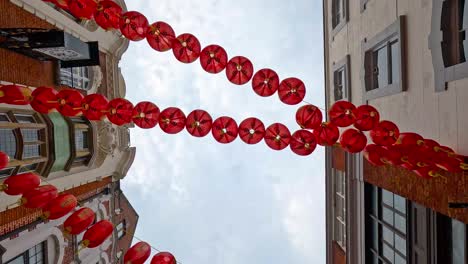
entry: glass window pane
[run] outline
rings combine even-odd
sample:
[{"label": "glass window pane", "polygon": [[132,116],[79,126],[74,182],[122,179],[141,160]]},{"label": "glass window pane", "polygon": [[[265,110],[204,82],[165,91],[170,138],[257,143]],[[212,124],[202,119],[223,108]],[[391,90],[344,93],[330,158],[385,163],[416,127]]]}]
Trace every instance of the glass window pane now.
[{"label": "glass window pane", "polygon": [[33,116],[29,115],[22,115],[16,114],[15,116],[17,121],[19,122],[17,123],[35,123],[35,120]]},{"label": "glass window pane", "polygon": [[395,227],[404,234],[406,234],[406,218],[403,217],[397,214],[395,214]]},{"label": "glass window pane", "polygon": [[371,236],[372,242],[372,247],[377,251],[378,251],[379,245],[379,227],[378,223],[374,220],[370,220],[372,221],[372,228],[371,232],[372,232]]},{"label": "glass window pane", "polygon": [[23,255],[21,255],[14,259],[9,262],[6,263],[8,264],[24,264],[26,263]]},{"label": "glass window pane", "polygon": [[37,157],[39,157],[40,150],[40,146],[38,145],[24,145],[23,152],[23,159]]},{"label": "glass window pane", "polygon": [[375,216],[378,216],[378,199],[377,192],[378,192],[377,188],[373,187],[372,189],[371,196],[371,211],[370,213]]},{"label": "glass window pane", "polygon": [[455,264],[463,264],[465,263],[466,255],[466,225],[461,222],[454,219],[452,219],[452,263]]},{"label": "glass window pane", "polygon": [[27,166],[22,166],[19,171],[20,173],[32,171],[36,170],[38,166],[38,163],[32,163],[34,164],[25,165]]},{"label": "glass window pane", "polygon": [[394,205],[395,209],[404,214],[406,214],[406,202],[405,198],[402,197],[398,195],[394,195]]},{"label": "glass window pane", "polygon": [[400,58],[399,47],[399,43],[397,40],[396,42],[390,44],[391,60],[391,75],[389,79],[389,83],[395,84],[399,83],[400,75]]},{"label": "glass window pane", "polygon": [[16,154],[16,150],[17,148],[15,134],[14,136],[13,130],[9,129],[0,129],[0,151],[1,151],[7,154],[10,158],[14,158]]},{"label": "glass window pane", "polygon": [[406,240],[398,235],[395,234],[395,247],[402,255],[406,256]]},{"label": "glass window pane", "polygon": [[23,137],[24,142],[29,142],[38,141],[39,139],[39,134],[37,129],[21,129],[21,133]]},{"label": "glass window pane", "polygon": [[393,193],[390,192],[386,190],[382,189],[382,201],[386,204],[392,207],[393,207]]},{"label": "glass window pane", "polygon": [[0,114],[0,123],[8,123],[9,121],[9,119],[7,115],[5,114]]},{"label": "glass window pane", "polygon": [[392,263],[394,262],[394,254],[395,256],[393,249],[389,247],[389,246],[384,243],[383,246],[383,255],[386,259]]},{"label": "glass window pane", "polygon": [[383,235],[383,239],[388,243],[393,246],[394,244],[394,234],[390,229],[383,225],[382,224]]},{"label": "glass window pane", "polygon": [[383,219],[384,221],[388,223],[388,224],[393,226],[394,215],[393,211],[385,207],[382,208]]},{"label": "glass window pane", "polygon": [[11,176],[12,172],[13,172],[14,168],[6,168],[1,170],[0,171],[0,179],[3,178],[10,176]]},{"label": "glass window pane", "polygon": [[374,52],[374,67],[373,71],[374,73],[374,77],[376,82],[373,88],[375,88],[384,87],[388,85],[388,60],[387,47],[385,46]]},{"label": "glass window pane", "polygon": [[406,260],[397,254],[395,256],[395,264],[405,264],[407,263]]}]

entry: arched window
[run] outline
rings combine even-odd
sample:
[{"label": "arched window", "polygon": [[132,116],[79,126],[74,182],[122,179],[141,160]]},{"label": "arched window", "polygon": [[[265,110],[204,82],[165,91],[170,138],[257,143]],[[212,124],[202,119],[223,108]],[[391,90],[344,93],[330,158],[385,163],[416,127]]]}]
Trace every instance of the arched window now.
[{"label": "arched window", "polygon": [[48,153],[46,125],[38,114],[28,112],[0,111],[0,151],[4,152],[10,156],[10,161],[5,169],[0,170],[0,178],[7,177],[14,174],[31,171],[35,171],[41,173],[47,160]]}]

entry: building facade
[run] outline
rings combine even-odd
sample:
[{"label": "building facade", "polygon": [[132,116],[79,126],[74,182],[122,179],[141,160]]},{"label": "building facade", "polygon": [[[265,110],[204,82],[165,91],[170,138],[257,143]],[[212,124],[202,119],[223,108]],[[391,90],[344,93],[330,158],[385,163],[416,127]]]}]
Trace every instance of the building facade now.
[{"label": "building facade", "polygon": [[[135,148],[130,146],[129,126],[118,127],[105,120],[99,122],[89,121],[82,117],[65,118],[56,112],[45,114],[36,113],[28,106],[0,105],[0,150],[12,157],[7,167],[0,171],[0,182],[10,175],[32,171],[43,177],[43,183],[54,184],[60,192],[73,194],[79,199],[79,206],[91,207],[96,213],[98,221],[104,219],[112,221],[115,227],[114,235],[96,249],[79,250],[80,236],[71,237],[64,235],[62,225],[66,217],[53,221],[43,221],[38,218],[42,212],[13,205],[20,199],[0,193],[0,263],[120,263],[122,255],[130,246],[139,217],[120,189],[120,181],[127,173],[135,157]],[[49,86],[58,89],[76,89],[83,94],[100,93],[111,99],[125,96],[125,83],[118,65],[122,55],[128,47],[128,41],[116,31],[104,31],[91,21],[82,21],[46,2],[34,0],[0,0],[0,50],[0,84],[15,84],[33,89],[39,86]],[[17,34],[58,34],[73,43],[73,47],[84,47],[83,54],[69,53],[66,47],[54,49],[30,46],[38,43],[24,42]],[[120,6],[125,7],[123,0],[116,0]],[[84,55],[80,60],[72,58]]]},{"label": "building facade", "polygon": [[[327,110],[335,101],[348,100],[356,105],[369,104],[378,108],[382,119],[394,121],[402,132],[411,131],[451,147],[458,153],[468,155],[468,120],[466,116],[468,95],[468,40],[466,36],[468,25],[468,2],[463,0],[323,0],[325,64],[325,89]],[[362,155],[349,155],[337,146],[326,149],[327,263],[457,263],[468,264],[467,235],[468,211],[464,206],[468,201],[468,178],[463,174],[445,174],[446,179],[423,180],[411,172],[391,167],[374,167],[363,159]]]}]

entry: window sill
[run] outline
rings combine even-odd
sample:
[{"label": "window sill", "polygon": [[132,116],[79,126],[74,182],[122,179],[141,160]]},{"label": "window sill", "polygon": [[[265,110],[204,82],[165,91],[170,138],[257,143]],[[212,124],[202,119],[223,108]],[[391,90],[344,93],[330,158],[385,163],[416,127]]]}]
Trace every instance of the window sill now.
[{"label": "window sill", "polygon": [[347,26],[347,20],[344,20],[342,21],[332,29],[331,36],[332,36],[332,40],[334,40],[335,36],[343,29],[346,24]]},{"label": "window sill", "polygon": [[401,84],[392,84],[390,85],[372,90],[365,92],[364,97],[365,101],[366,101],[382,97],[396,94],[400,93],[404,91],[404,89],[402,89]]}]

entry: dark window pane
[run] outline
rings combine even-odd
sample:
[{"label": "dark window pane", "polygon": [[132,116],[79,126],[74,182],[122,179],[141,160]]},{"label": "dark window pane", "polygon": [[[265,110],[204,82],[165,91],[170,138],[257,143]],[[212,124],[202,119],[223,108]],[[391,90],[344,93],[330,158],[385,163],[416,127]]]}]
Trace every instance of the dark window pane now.
[{"label": "dark window pane", "polygon": [[19,171],[20,173],[32,171],[36,170],[38,166],[38,163],[32,163],[34,164],[25,165],[27,166],[22,166],[20,170]]},{"label": "dark window pane", "polygon": [[23,149],[23,159],[37,157],[39,157],[40,150],[40,146],[38,145],[25,145]]},{"label": "dark window pane", "polygon": [[391,57],[391,74],[390,78],[389,83],[396,84],[400,83],[400,60],[399,45],[398,41],[391,43],[390,47]]},{"label": "dark window pane", "polygon": [[1,170],[0,171],[0,179],[10,176],[11,176],[12,172],[13,172],[14,168],[5,168]]},{"label": "dark window pane", "polygon": [[373,62],[374,67],[373,71],[374,77],[374,89],[383,87],[387,86],[389,82],[388,79],[388,58],[387,47],[385,46],[378,50],[374,51]]},{"label": "dark window pane", "polygon": [[371,197],[371,209],[370,213],[375,216],[378,216],[378,195],[378,189],[374,187],[372,188]]},{"label": "dark window pane", "polygon": [[0,129],[0,151],[4,152],[5,153],[12,159],[15,157],[16,151],[17,148],[15,135],[11,129]]},{"label": "dark window pane", "polygon": [[29,142],[38,141],[39,139],[39,135],[38,130],[34,129],[21,129],[21,133],[23,137],[24,142]]},{"label": "dark window pane", "polygon": [[452,263],[455,264],[465,264],[466,254],[466,225],[461,222],[454,219],[452,219]]},{"label": "dark window pane", "polygon": [[5,123],[9,122],[9,119],[7,115],[5,114],[0,114],[0,123]]},{"label": "dark window pane", "polygon": [[379,248],[379,225],[375,220],[371,220],[372,222],[371,236],[372,242],[372,246],[377,252]]},{"label": "dark window pane", "polygon": [[35,123],[35,120],[33,116],[29,115],[21,115],[17,114],[16,116],[15,114],[16,120],[17,118],[18,123]]}]

